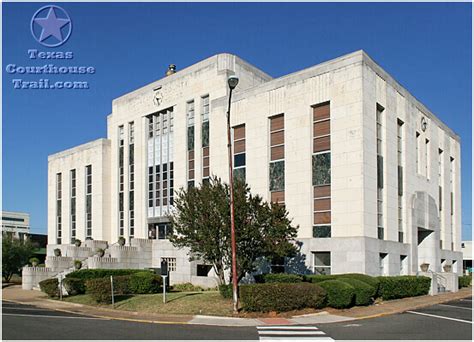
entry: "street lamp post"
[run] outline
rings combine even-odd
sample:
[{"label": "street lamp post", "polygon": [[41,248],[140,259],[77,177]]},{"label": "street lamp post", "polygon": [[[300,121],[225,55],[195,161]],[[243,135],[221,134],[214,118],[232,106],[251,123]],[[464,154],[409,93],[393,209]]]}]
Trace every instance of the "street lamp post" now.
[{"label": "street lamp post", "polygon": [[238,77],[234,76],[231,76],[228,78],[229,94],[227,116],[227,131],[228,145],[229,175],[230,197],[231,230],[231,240],[232,262],[232,277],[233,299],[233,307],[234,313],[238,313],[238,292],[237,294],[238,286],[237,272],[236,257],[236,246],[235,231],[234,208],[234,200],[233,177],[233,171],[232,148],[231,141],[230,118],[231,103],[232,93],[239,81]]}]

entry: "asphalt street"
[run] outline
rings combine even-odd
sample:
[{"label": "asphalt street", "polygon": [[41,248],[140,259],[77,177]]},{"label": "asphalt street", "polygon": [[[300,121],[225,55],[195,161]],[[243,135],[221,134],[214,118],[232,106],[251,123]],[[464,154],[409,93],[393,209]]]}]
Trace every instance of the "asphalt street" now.
[{"label": "asphalt street", "polygon": [[184,324],[159,324],[103,319],[4,302],[2,307],[3,339],[11,340],[22,339],[49,339],[56,340],[89,339],[111,340],[115,339],[182,340],[190,339],[197,340],[268,340],[284,338],[294,340],[304,339],[319,340],[333,339],[338,340],[356,339],[367,340],[396,340],[405,339],[456,340],[472,340],[472,298],[465,299],[449,302],[407,312],[383,317],[338,323],[322,324],[315,326],[281,326],[245,327],[224,327]]},{"label": "asphalt street", "polygon": [[393,315],[370,319],[359,320],[347,322],[317,325],[319,328],[324,331],[335,340],[354,339],[379,340],[397,340],[402,339],[407,340],[411,339],[415,340],[419,339],[430,340],[472,340],[472,297],[465,299],[439,304],[424,308]]},{"label": "asphalt street", "polygon": [[169,340],[186,339],[229,340],[233,339],[242,340],[259,339],[255,327],[221,327],[197,325],[175,324],[157,324],[103,319],[49,310],[22,305],[3,302],[2,319],[3,327],[2,338],[8,340],[27,340],[31,339],[40,340],[66,340],[79,339],[92,340],[96,339],[105,340]]}]

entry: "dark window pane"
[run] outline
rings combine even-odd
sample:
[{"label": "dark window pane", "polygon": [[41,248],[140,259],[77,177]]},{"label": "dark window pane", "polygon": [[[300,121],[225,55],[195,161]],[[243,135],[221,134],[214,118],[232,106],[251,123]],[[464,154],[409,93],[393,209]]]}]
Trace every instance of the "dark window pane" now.
[{"label": "dark window pane", "polygon": [[233,174],[235,180],[240,180],[244,182],[246,181],[246,168],[244,167],[242,168],[234,169]]},{"label": "dark window pane", "polygon": [[331,237],[331,226],[327,225],[323,225],[325,226],[314,226],[313,229],[313,237],[316,238],[327,238]]},{"label": "dark window pane", "polygon": [[382,189],[384,180],[383,179],[383,156],[379,155],[377,155],[377,182],[378,188]]},{"label": "dark window pane", "polygon": [[241,154],[234,155],[234,166],[237,167],[245,166],[246,162],[246,155],[245,153],[241,153]]},{"label": "dark window pane", "polygon": [[314,186],[327,185],[331,184],[331,153],[325,153],[313,155],[312,161],[313,183]]},{"label": "dark window pane", "polygon": [[194,149],[194,126],[189,126],[187,132],[187,145],[188,151],[190,151]]},{"label": "dark window pane", "polygon": [[209,146],[209,121],[207,121],[202,123],[202,147],[206,147]]},{"label": "dark window pane", "polygon": [[274,162],[270,163],[270,173],[269,177],[270,185],[270,191],[277,191],[284,190],[285,184],[285,175],[284,171],[285,165],[284,161],[277,161],[279,162]]}]

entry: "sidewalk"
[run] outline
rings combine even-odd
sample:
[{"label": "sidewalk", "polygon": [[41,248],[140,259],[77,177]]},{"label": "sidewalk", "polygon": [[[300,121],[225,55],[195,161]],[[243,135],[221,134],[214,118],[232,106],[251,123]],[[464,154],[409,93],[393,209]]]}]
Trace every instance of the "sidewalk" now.
[{"label": "sidewalk", "polygon": [[287,318],[280,317],[264,318],[251,318],[223,317],[196,315],[168,315],[116,310],[48,299],[44,293],[37,291],[30,291],[22,290],[20,286],[16,285],[2,289],[2,300],[28,305],[32,305],[48,309],[102,318],[154,323],[171,324],[192,324],[226,326],[248,326],[271,325],[310,324],[330,323],[377,317],[402,312],[471,296],[472,288],[465,288],[456,293],[447,293],[435,296],[424,296],[388,301],[366,307],[355,307],[343,310],[329,308],[324,312]]}]

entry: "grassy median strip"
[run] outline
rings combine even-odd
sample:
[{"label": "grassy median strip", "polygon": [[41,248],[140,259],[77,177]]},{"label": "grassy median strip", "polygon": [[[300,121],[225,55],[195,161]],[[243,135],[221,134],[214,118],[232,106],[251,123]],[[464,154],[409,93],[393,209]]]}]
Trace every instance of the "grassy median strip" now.
[{"label": "grassy median strip", "polygon": [[[218,291],[205,291],[203,292],[175,292],[167,293],[167,303],[163,304],[163,298],[162,294],[156,294],[121,296],[116,297],[115,309],[130,311],[136,311],[146,313],[169,314],[194,314],[225,316],[232,316],[232,300],[222,298]],[[88,305],[98,306],[111,308],[111,305],[104,304],[98,305],[88,294],[66,297],[65,301]]]}]

